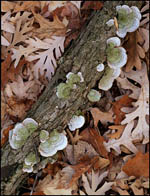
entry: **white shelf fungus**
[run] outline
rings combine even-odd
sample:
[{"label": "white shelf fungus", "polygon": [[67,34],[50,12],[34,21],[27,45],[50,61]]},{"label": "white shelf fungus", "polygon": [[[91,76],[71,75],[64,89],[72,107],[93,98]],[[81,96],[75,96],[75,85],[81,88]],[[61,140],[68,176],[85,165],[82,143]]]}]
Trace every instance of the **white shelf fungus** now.
[{"label": "white shelf fungus", "polygon": [[49,137],[49,132],[45,130],[41,130],[40,135],[40,140],[42,143],[46,141]]},{"label": "white shelf fungus", "polygon": [[81,116],[74,115],[68,124],[69,128],[71,131],[75,131],[76,129],[80,128],[84,125],[85,121],[85,120],[84,116],[80,115]]},{"label": "white shelf fungus", "polygon": [[129,6],[125,5],[121,6],[117,6],[116,9],[118,16],[117,20],[118,24],[118,29],[116,33],[119,37],[124,38],[126,36],[127,32],[133,32],[137,30],[140,24],[141,16],[141,14],[139,10],[136,6],[132,6],[131,9]]},{"label": "white shelf fungus", "polygon": [[25,127],[30,131],[30,133],[34,132],[37,128],[38,127],[38,123],[33,119],[31,118],[27,118],[22,122]]},{"label": "white shelf fungus", "polygon": [[76,74],[75,74],[71,72],[69,72],[66,76],[67,80],[66,83],[68,83],[75,84],[80,82],[84,82],[84,79],[81,72],[79,72]]},{"label": "white shelf fungus", "polygon": [[113,69],[109,67],[108,66],[105,70],[104,76],[103,76],[101,80],[100,80],[98,85],[99,89],[106,91],[110,89],[112,87],[114,80],[115,79],[120,75],[121,71],[121,70],[120,68],[116,69]]},{"label": "white shelf fungus", "polygon": [[30,153],[29,153],[25,159],[25,164],[28,165],[33,165],[37,163],[36,156],[36,154],[32,152]]},{"label": "white shelf fungus", "polygon": [[66,148],[67,144],[68,143],[67,138],[63,133],[59,133],[57,130],[53,130],[50,134],[49,136],[49,140],[48,138],[45,142],[41,143],[40,142],[39,151],[41,155],[41,156],[46,157],[52,156],[57,153],[58,150],[64,150],[62,149]]},{"label": "white shelf fungus", "polygon": [[100,72],[104,70],[104,64],[100,63],[102,64],[97,65],[96,69],[97,69],[98,72]]},{"label": "white shelf fungus", "polygon": [[56,94],[58,98],[67,99],[68,99],[72,90],[77,88],[77,85],[76,84],[80,82],[84,82],[84,79],[81,72],[79,72],[76,74],[75,74],[71,72],[70,72],[66,75],[67,81],[66,79],[66,83],[61,83],[57,86],[57,90]]},{"label": "white shelf fungus", "polygon": [[24,164],[23,167],[23,172],[25,172],[29,173],[33,172],[33,166],[32,165],[28,165]]},{"label": "white shelf fungus", "polygon": [[89,100],[90,101],[92,102],[96,102],[100,100],[101,96],[101,95],[97,90],[93,89],[91,89],[87,96]]},{"label": "white shelf fungus", "polygon": [[36,130],[38,126],[38,123],[34,120],[30,118],[25,119],[22,123],[17,123],[13,129],[9,131],[9,141],[10,145],[13,149],[17,149],[21,148],[24,144],[26,140],[32,132]]},{"label": "white shelf fungus", "polygon": [[117,69],[123,67],[125,65],[127,61],[127,57],[126,50],[122,47],[120,47],[121,42],[119,38],[117,37],[112,37],[107,40],[107,50],[106,48],[107,60],[108,65],[110,68]]}]

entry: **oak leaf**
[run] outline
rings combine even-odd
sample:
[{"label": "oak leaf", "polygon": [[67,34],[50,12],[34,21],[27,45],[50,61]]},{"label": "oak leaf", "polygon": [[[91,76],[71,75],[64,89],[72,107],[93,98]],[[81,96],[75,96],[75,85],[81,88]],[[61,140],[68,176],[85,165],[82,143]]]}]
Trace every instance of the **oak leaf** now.
[{"label": "oak leaf", "polygon": [[139,152],[138,151],[134,144],[132,143],[133,139],[131,134],[132,128],[133,130],[134,123],[132,120],[131,122],[127,124],[122,135],[119,139],[109,139],[109,141],[108,142],[104,142],[104,145],[108,152],[110,152],[111,149],[113,149],[118,153],[116,154],[120,154],[121,153],[120,146],[121,145],[123,145],[131,151],[131,152],[135,153]]},{"label": "oak leaf", "polygon": [[108,122],[113,122],[113,113],[109,111],[110,112],[103,112],[97,108],[91,108],[91,110],[90,110],[94,120],[94,126],[97,127],[99,120],[102,124],[106,124]]},{"label": "oak leaf", "polygon": [[134,66],[139,70],[141,70],[142,66],[140,57],[141,58],[143,59],[145,57],[145,53],[144,49],[139,45],[143,43],[143,39],[140,34],[138,30],[137,31],[130,33],[128,33],[126,37],[126,41],[123,45],[123,46],[126,50],[128,54],[128,58],[127,63],[125,67],[125,71],[127,72],[131,71]]},{"label": "oak leaf", "polygon": [[[99,176],[99,172],[95,173],[92,169],[92,174],[90,175],[90,179],[91,179],[89,183],[89,176],[88,174],[88,178],[83,174],[82,175],[83,187],[84,187],[87,194],[88,195],[105,195],[105,192],[109,190],[114,183],[115,182],[105,182],[97,191],[98,186],[101,182],[103,179],[104,178],[107,176],[108,172],[105,172],[100,175]],[[82,191],[80,191],[80,195],[84,195],[86,194]]]},{"label": "oak leaf", "polygon": [[127,95],[123,95],[125,96],[122,96],[119,100],[112,103],[113,105],[112,109],[115,115],[116,115],[114,121],[115,125],[119,125],[124,118],[125,117],[125,113],[121,111],[121,108],[124,107],[130,106],[132,105],[132,101],[133,101],[135,100],[131,98]]},{"label": "oak leaf", "polygon": [[3,12],[7,12],[14,9],[14,8],[16,4],[15,2],[6,1],[2,1],[1,4],[1,11]]},{"label": "oak leaf", "polygon": [[34,35],[40,39],[49,38],[50,38],[55,35],[56,36],[65,36],[67,30],[65,24],[59,20],[58,16],[56,15],[53,16],[53,21],[51,22],[44,18],[42,15],[38,14],[36,14],[32,9],[32,11],[34,15],[34,17],[39,24],[40,24],[40,28],[33,29]]},{"label": "oak leaf", "polygon": [[149,177],[149,152],[145,153],[147,154],[143,154],[140,152],[138,152],[135,157],[127,161],[123,167],[122,170],[129,176],[142,177],[140,176]]},{"label": "oak leaf", "polygon": [[118,130],[114,133],[107,134],[107,137],[111,139],[119,139],[121,136],[124,130],[125,126],[126,125],[114,125],[107,127],[112,130]]},{"label": "oak leaf", "polygon": [[2,67],[1,69],[1,73],[2,83],[1,88],[4,89],[4,88],[8,82],[9,81],[15,81],[16,79],[16,75],[17,77],[20,72],[21,72],[24,65],[25,64],[27,63],[24,58],[21,60],[20,61],[17,67],[18,68],[14,68],[14,63],[12,63],[11,54],[8,54],[5,60],[4,62],[3,60],[1,67]]},{"label": "oak leaf", "polygon": [[146,118],[149,114],[149,82],[147,74],[147,69],[145,64],[143,62],[142,70],[138,71],[139,70],[133,71],[133,70],[125,75],[127,76],[127,77],[137,82],[141,85],[140,93],[137,101],[131,104],[134,106],[134,111],[130,112],[130,111],[125,115],[125,119],[120,123],[122,124],[126,124],[131,122],[132,121],[137,119],[137,123],[136,126],[132,132],[132,136],[134,139],[138,139],[142,140],[143,138],[143,143],[148,143],[149,141],[149,127],[148,122]]},{"label": "oak leaf", "polygon": [[18,120],[23,120],[23,119],[25,116],[27,112],[31,107],[33,103],[33,100],[26,100],[28,99],[23,100],[19,100],[14,97],[9,97],[7,100],[7,106],[6,111],[10,117],[13,121],[18,122]]},{"label": "oak leaf", "polygon": [[23,11],[32,11],[30,10],[34,8],[32,7],[40,7],[40,2],[38,1],[23,1],[25,2],[20,1],[22,2],[17,2],[17,3],[14,8],[13,13]]},{"label": "oak leaf", "polygon": [[97,152],[102,156],[106,158],[108,158],[108,153],[103,143],[105,141],[104,138],[105,137],[100,136],[96,130],[92,128],[88,128],[84,129],[81,133],[80,136],[82,136],[81,140],[83,140],[89,143],[89,144],[93,144],[92,145]]},{"label": "oak leaf", "polygon": [[[35,37],[35,39],[30,38],[25,42],[27,43],[32,47],[36,49],[35,55],[34,53],[33,53],[26,58],[29,62],[36,60],[37,60],[33,68],[33,71],[36,78],[37,80],[39,77],[39,71],[41,75],[44,75],[46,69],[46,77],[50,80],[52,75],[53,75],[57,66],[56,59],[58,59],[64,51],[64,43],[65,37],[63,37],[53,36],[52,39],[47,39],[41,40]],[[54,49],[55,51],[55,56],[54,53]]]}]

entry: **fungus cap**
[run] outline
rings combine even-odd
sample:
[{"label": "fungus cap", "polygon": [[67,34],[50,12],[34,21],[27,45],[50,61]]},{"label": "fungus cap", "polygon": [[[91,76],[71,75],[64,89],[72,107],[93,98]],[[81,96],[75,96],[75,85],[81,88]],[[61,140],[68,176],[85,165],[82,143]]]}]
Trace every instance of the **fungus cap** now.
[{"label": "fungus cap", "polygon": [[80,128],[84,125],[85,121],[85,120],[84,116],[79,115],[81,116],[74,115],[68,124],[69,128],[71,131],[75,131],[76,129]]},{"label": "fungus cap", "polygon": [[136,6],[132,6],[131,9],[129,6],[125,5],[121,6],[118,6],[117,5],[116,10],[118,14],[118,21],[117,19],[118,25],[118,29],[116,33],[119,37],[124,38],[126,36],[127,32],[134,32],[139,27],[141,18],[141,14],[139,10]]},{"label": "fungus cap", "polygon": [[42,143],[46,141],[49,137],[49,132],[45,130],[41,130],[40,135],[40,140]]},{"label": "fungus cap", "polygon": [[101,92],[100,94],[97,90],[94,89],[91,89],[87,96],[88,100],[92,102],[96,102],[100,100],[101,96]]}]

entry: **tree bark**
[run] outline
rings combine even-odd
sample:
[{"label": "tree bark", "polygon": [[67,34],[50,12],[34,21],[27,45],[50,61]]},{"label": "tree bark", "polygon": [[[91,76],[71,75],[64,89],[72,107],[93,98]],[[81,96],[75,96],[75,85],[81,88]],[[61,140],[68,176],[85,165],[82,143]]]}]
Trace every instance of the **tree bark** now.
[{"label": "tree bark", "polygon": [[[32,134],[27,140],[25,144],[22,148],[17,150],[13,150],[8,143],[2,148],[2,169],[10,168],[13,165],[15,165],[12,174],[10,173],[9,177],[2,179],[2,195],[18,195],[19,193],[18,189],[23,180],[29,175],[22,172],[22,166],[25,158],[30,151],[34,148],[34,143],[38,149],[40,141],[39,140],[39,134],[41,129],[45,129],[49,131],[55,129],[62,131],[67,125],[72,116],[77,110],[86,108],[88,104],[87,95],[91,88],[95,87],[97,83],[102,76],[103,72],[96,72],[96,66],[100,63],[106,63],[106,56],[105,52],[106,44],[107,39],[111,37],[116,36],[114,27],[109,27],[105,24],[109,19],[113,19],[116,15],[116,6],[124,4],[132,6],[132,5],[141,6],[141,1],[105,1],[102,10],[98,11],[94,11],[89,21],[82,30],[82,31],[79,37],[66,51],[63,56],[59,59],[58,63],[58,68],[56,71],[56,73],[41,96],[38,100],[34,105],[27,115],[27,117],[30,117],[36,120],[39,124],[39,129]],[[56,89],[57,85],[61,82],[66,81],[66,75],[69,71],[76,73],[80,71],[84,78],[84,82],[79,84],[77,88],[71,94],[70,98],[66,100],[59,99],[56,95]]]}]

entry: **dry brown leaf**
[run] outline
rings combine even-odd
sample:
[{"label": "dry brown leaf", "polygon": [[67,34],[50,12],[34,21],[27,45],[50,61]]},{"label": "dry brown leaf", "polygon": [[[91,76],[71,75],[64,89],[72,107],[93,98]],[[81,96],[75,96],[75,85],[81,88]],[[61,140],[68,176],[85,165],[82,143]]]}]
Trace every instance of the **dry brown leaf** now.
[{"label": "dry brown leaf", "polygon": [[91,110],[90,110],[94,120],[94,126],[97,127],[99,121],[101,121],[102,124],[106,124],[108,122],[113,122],[113,117],[111,116],[113,116],[112,112],[103,112],[101,111],[97,108],[91,108]]},{"label": "dry brown leaf", "polygon": [[116,116],[114,120],[114,123],[117,125],[121,124],[121,122],[124,118],[125,117],[125,113],[121,111],[122,106],[123,107],[132,106],[132,102],[135,100],[131,98],[127,95],[124,95],[122,98],[117,101],[112,103],[113,105],[112,109],[114,113]]},{"label": "dry brown leaf", "polygon": [[13,8],[17,5],[16,4],[15,2],[5,1],[1,1],[1,11],[3,12],[7,12],[13,9],[15,9]]},{"label": "dry brown leaf", "polygon": [[33,103],[33,101],[31,100],[19,100],[14,97],[11,97],[7,99],[7,105],[6,112],[8,113],[12,120],[18,122],[18,120],[22,120],[25,117],[26,113],[31,107]]},{"label": "dry brown leaf", "polygon": [[83,9],[87,10],[88,9],[99,10],[103,7],[103,3],[99,1],[85,1],[81,9],[83,10]]},{"label": "dry brown leaf", "polygon": [[53,21],[51,22],[47,20],[49,19],[45,19],[42,15],[38,14],[35,13],[33,9],[32,11],[36,20],[40,25],[40,28],[37,28],[33,30],[35,37],[36,35],[39,39],[50,38],[55,35],[56,36],[65,36],[67,28],[66,30],[66,28],[65,24],[59,20],[58,16],[56,15],[53,16]]},{"label": "dry brown leaf", "polygon": [[107,137],[111,139],[119,139],[121,136],[124,130],[125,126],[126,125],[111,125],[113,126],[109,126],[108,128],[113,130],[117,129],[118,130],[114,133],[107,134]]},{"label": "dry brown leaf", "polygon": [[147,154],[143,154],[140,152],[138,152],[135,157],[127,161],[125,165],[123,166],[122,170],[129,176],[142,177],[140,176],[149,177],[149,152],[145,153]]},{"label": "dry brown leaf", "polygon": [[134,66],[139,70],[140,70],[142,66],[141,64],[141,60],[140,58],[144,59],[143,58],[145,57],[145,53],[144,49],[139,45],[144,43],[142,42],[144,41],[140,34],[138,30],[137,31],[130,33],[128,33],[126,37],[126,41],[123,45],[123,46],[126,50],[128,55],[128,58],[127,63],[125,67],[125,71],[127,72],[131,71]]},{"label": "dry brown leaf", "polygon": [[93,144],[92,145],[97,152],[102,156],[106,158],[108,158],[108,153],[106,149],[103,144],[104,140],[105,142],[104,137],[100,136],[96,130],[92,128],[87,128],[85,129],[81,132],[80,136],[82,136],[81,140],[83,140],[89,143],[89,144]]},{"label": "dry brown leaf", "polygon": [[13,62],[12,64],[11,55],[12,54],[8,54],[8,55],[5,61],[3,62],[2,63],[1,76],[2,80],[2,84],[1,86],[3,90],[4,88],[8,82],[9,81],[15,81],[18,74],[20,74],[20,71],[21,73],[23,67],[27,62],[24,57],[22,60],[21,59],[17,67],[15,69],[14,64]]},{"label": "dry brown leaf", "polygon": [[38,1],[21,1],[21,5],[20,3],[17,3],[13,11],[13,13],[23,11],[31,11],[31,9],[33,9],[35,7],[40,7],[40,2]]},{"label": "dry brown leaf", "polygon": [[14,126],[15,125],[10,125],[5,129],[3,131],[3,137],[1,139],[1,147],[7,142],[9,134],[9,132]]},{"label": "dry brown leaf", "polygon": [[94,165],[94,170],[101,169],[102,169],[106,167],[110,164],[110,160],[108,159],[104,159],[106,158],[99,157],[99,159]]},{"label": "dry brown leaf", "polygon": [[66,157],[72,165],[77,164],[82,157],[86,155],[90,158],[92,159],[93,157],[98,155],[98,154],[95,150],[92,145],[87,143],[88,142],[83,141],[79,141],[76,145],[73,146],[73,145],[68,144],[65,150],[66,152]]}]

